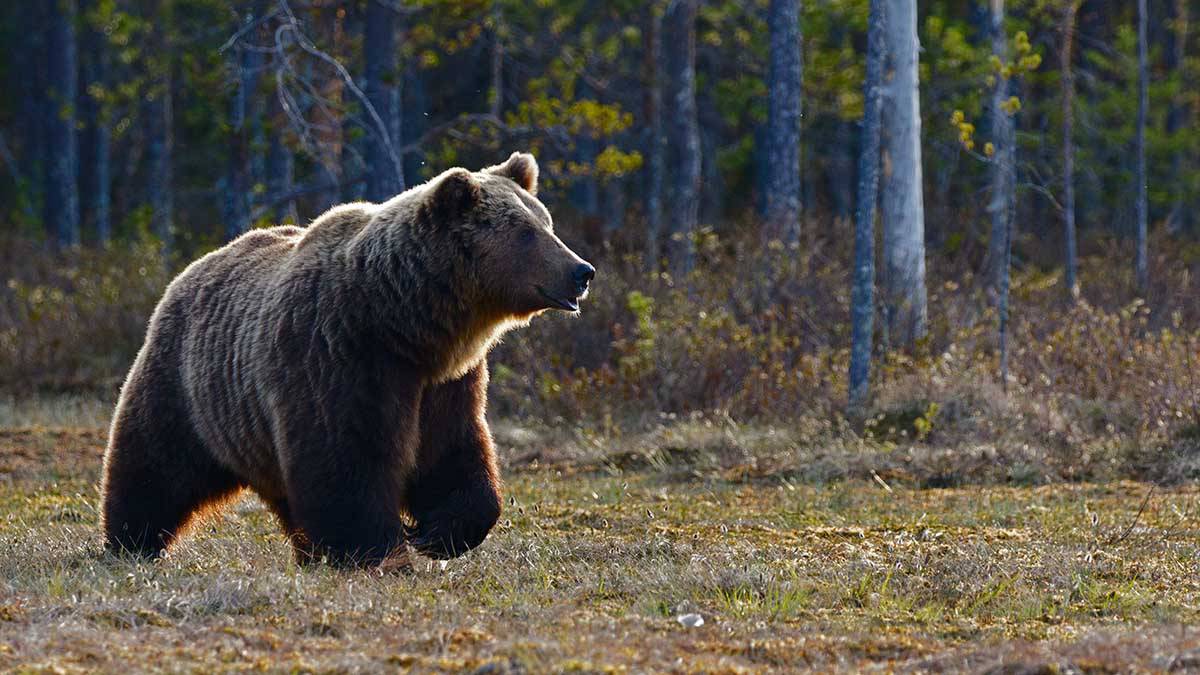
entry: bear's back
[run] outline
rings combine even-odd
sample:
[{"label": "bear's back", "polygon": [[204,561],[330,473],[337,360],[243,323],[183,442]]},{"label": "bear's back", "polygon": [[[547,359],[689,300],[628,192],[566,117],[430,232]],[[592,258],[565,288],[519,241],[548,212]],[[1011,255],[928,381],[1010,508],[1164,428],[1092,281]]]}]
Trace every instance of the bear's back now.
[{"label": "bear's back", "polygon": [[171,285],[160,306],[156,320],[162,328],[178,333],[177,355],[181,389],[196,430],[210,450],[225,463],[253,475],[269,477],[278,472],[273,461],[264,394],[263,377],[270,373],[268,334],[286,306],[279,294],[280,282],[297,263],[297,246],[308,230],[294,225],[253,230],[191,264]]}]

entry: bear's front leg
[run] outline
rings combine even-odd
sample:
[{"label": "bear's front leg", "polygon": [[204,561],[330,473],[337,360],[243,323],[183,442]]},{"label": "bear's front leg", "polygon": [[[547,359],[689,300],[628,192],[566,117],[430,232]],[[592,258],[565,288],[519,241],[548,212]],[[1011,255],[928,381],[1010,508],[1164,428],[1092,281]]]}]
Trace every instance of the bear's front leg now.
[{"label": "bear's front leg", "polygon": [[384,395],[353,399],[357,405],[347,405],[346,400],[336,401],[337,410],[308,411],[289,431],[283,454],[287,493],[285,527],[302,535],[293,537],[299,560],[324,559],[337,566],[372,567],[405,555],[405,530],[402,518],[403,492],[415,462],[420,389],[413,377],[411,383],[393,387]]},{"label": "bear's front leg", "polygon": [[482,362],[460,379],[428,387],[422,396],[420,419],[420,440],[417,458],[417,471],[407,490],[408,510],[416,525],[408,530],[409,544],[419,552],[437,559],[447,559],[459,556],[481,544],[499,518],[501,512],[500,483],[492,441],[485,417],[488,374],[486,362]]}]

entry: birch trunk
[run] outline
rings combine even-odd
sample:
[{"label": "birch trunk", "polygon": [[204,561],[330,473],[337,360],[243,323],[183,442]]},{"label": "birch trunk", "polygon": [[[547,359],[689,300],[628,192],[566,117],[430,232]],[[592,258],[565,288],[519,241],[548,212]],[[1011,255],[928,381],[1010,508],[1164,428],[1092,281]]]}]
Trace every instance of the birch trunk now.
[{"label": "birch trunk", "polygon": [[897,345],[910,346],[926,335],[927,299],[925,280],[925,257],[920,104],[918,86],[918,53],[916,0],[892,0],[884,17],[887,84],[885,88],[882,121],[883,166],[882,201],[884,262],[883,287],[885,318],[888,339]]}]

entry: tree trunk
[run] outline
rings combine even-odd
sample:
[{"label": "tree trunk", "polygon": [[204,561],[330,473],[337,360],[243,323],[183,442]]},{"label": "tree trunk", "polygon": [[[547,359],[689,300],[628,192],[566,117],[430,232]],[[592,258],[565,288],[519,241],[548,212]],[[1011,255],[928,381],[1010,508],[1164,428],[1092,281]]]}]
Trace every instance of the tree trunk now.
[{"label": "tree trunk", "polygon": [[662,200],[665,145],[666,141],[663,128],[663,84],[661,75],[662,59],[662,30],[663,18],[657,3],[648,3],[644,62],[645,117],[647,121],[647,130],[644,144],[646,156],[646,198],[645,205],[647,222],[645,263],[650,270],[658,271],[661,263],[659,241],[662,230]]},{"label": "tree trunk", "polygon": [[1074,100],[1075,90],[1072,54],[1075,31],[1076,16],[1080,0],[1068,0],[1063,16],[1061,52],[1063,139],[1063,196],[1065,251],[1065,280],[1069,297],[1073,299],[1078,296],[1077,249],[1075,211],[1074,166],[1075,153],[1074,138]]},{"label": "tree trunk", "polygon": [[623,228],[626,209],[626,196],[625,181],[618,177],[609,177],[603,185],[604,198],[604,220],[603,227],[605,244],[611,244],[618,237]]},{"label": "tree trunk", "polygon": [[767,240],[779,239],[792,244],[799,240],[801,207],[800,146],[801,136],[802,62],[799,0],[771,0],[769,7],[770,58],[768,72],[768,172],[765,186],[766,206],[764,234]]},{"label": "tree trunk", "polygon": [[43,218],[46,148],[46,112],[48,105],[46,100],[47,18],[48,9],[44,2],[32,2],[23,8],[29,24],[14,36],[16,44],[11,54],[13,71],[23,74],[16,79],[17,122],[12,139],[14,146],[13,150],[20,160],[13,163],[23,169],[19,177],[18,199],[23,202],[22,209],[31,224]]},{"label": "tree trunk", "polygon": [[672,121],[670,141],[673,159],[674,179],[669,237],[667,244],[667,255],[672,273],[679,280],[690,272],[694,264],[694,248],[693,235],[698,226],[701,155],[696,98],[695,67],[695,28],[698,0],[671,0],[667,8],[664,22],[668,89],[666,100],[666,117]]},{"label": "tree trunk", "polygon": [[[590,220],[595,219],[599,212],[599,186],[595,173],[595,162],[598,152],[598,144],[590,129],[585,127],[581,132],[575,136],[573,162],[580,166],[588,168],[588,173],[574,178],[568,191],[570,202],[581,215]],[[577,90],[577,99],[588,100],[595,98],[592,88],[586,81],[580,81]]]},{"label": "tree trunk", "polygon": [[[381,129],[373,123],[372,116],[363,103],[336,74],[328,77],[329,87],[336,87],[339,106],[332,106],[333,114],[331,126],[340,128],[341,132],[336,146],[339,151],[337,159],[340,203],[366,200],[367,180],[349,182],[348,179],[361,173],[369,177],[370,169],[368,157],[370,153],[369,144],[379,144]],[[354,36],[365,36],[364,14],[357,2],[338,7],[343,18],[334,22],[333,55],[351,72],[362,72],[360,79],[366,80],[365,65],[358,62],[353,45]],[[355,135],[356,126],[367,133]],[[366,56],[364,49],[359,51],[365,60]]]},{"label": "tree trunk", "polygon": [[[328,180],[330,187],[317,193],[315,206],[318,213],[346,199],[348,190],[343,190],[343,177],[347,175],[344,156],[349,154],[345,147],[350,143],[347,131],[349,125],[342,122],[345,115],[337,114],[343,107],[345,88],[343,80],[339,77],[317,77],[313,59],[306,59],[303,66],[305,81],[316,82],[320,96],[328,102],[328,107],[316,107],[312,112],[314,125],[318,127],[316,134],[316,153],[323,172]],[[335,12],[331,20],[322,22],[316,27],[319,32],[317,36],[330,46],[329,53],[346,64],[347,36],[355,11],[355,5],[351,4],[344,12]]]},{"label": "tree trunk", "polygon": [[[401,145],[406,146],[418,141],[426,131],[428,118],[425,113],[428,109],[429,103],[425,88],[425,77],[419,66],[410,62],[404,68],[402,91],[403,95],[401,134],[402,141]],[[404,158],[403,171],[408,181],[420,182],[425,161],[423,153],[419,147],[413,151],[405,153]]]},{"label": "tree trunk", "polygon": [[878,196],[880,154],[882,79],[885,54],[884,15],[889,0],[871,0],[869,10],[868,45],[864,91],[864,110],[859,161],[854,247],[854,272],[852,294],[852,343],[849,376],[849,411],[852,418],[863,418],[868,400],[873,336],[875,265],[875,213]]},{"label": "tree trunk", "polygon": [[[94,94],[93,90],[106,88],[108,63],[105,36],[93,26],[87,24],[83,31],[81,60],[82,66],[81,90],[79,96],[83,133],[80,143],[81,166],[79,185],[81,196],[81,221],[90,229],[92,241],[101,246],[106,246],[111,240],[110,184],[111,180],[111,131],[103,103]],[[93,0],[84,7],[89,7],[94,4]]]},{"label": "tree trunk", "polygon": [[[1187,0],[1175,0],[1167,3],[1170,10],[1170,24],[1167,28],[1167,38],[1164,50],[1166,72],[1177,78],[1178,86],[1172,98],[1166,121],[1166,130],[1169,136],[1177,134],[1187,126],[1187,112],[1186,97],[1189,83],[1184,74],[1189,23],[1189,9]],[[1187,152],[1177,149],[1172,159],[1172,174],[1174,178],[1174,197],[1168,221],[1173,232],[1184,232],[1190,230],[1193,217],[1187,203],[1188,192],[1186,183],[1182,178],[1189,169],[1185,163]],[[1185,141],[1179,140],[1176,147],[1183,147]]]},{"label": "tree trunk", "polygon": [[[174,238],[173,148],[174,144],[173,111],[173,65],[170,57],[172,45],[168,33],[158,31],[152,51],[157,55],[151,65],[153,79],[146,108],[147,128],[148,195],[151,207],[151,230],[163,247],[164,253],[169,254],[173,250]],[[170,25],[170,3],[165,1],[159,3],[159,13],[162,18],[163,25]]]},{"label": "tree trunk", "polygon": [[[277,96],[271,96],[269,105],[271,125],[269,145],[266,162],[267,186],[270,197],[273,202],[292,192],[294,181],[294,155],[286,140],[286,132],[289,127],[286,115]],[[274,211],[274,220],[280,223],[285,222],[298,223],[299,219],[295,199],[290,199],[277,204]]]},{"label": "tree trunk", "polygon": [[[987,208],[991,219],[991,230],[989,242],[988,275],[990,284],[997,294],[998,320],[998,340],[1000,363],[1000,377],[1002,386],[1007,392],[1008,356],[1008,324],[1011,256],[1015,183],[1015,126],[1013,118],[1005,108],[1010,95],[1010,80],[1000,72],[996,72],[990,108],[992,143],[993,143],[991,193]],[[1007,62],[1007,37],[1004,30],[1004,0],[991,0],[989,26],[993,56],[1003,63]]]},{"label": "tree trunk", "polygon": [[[251,162],[251,122],[249,113],[252,99],[257,95],[258,71],[257,54],[240,44],[233,51],[231,64],[235,87],[230,106],[229,116],[231,135],[228,173],[224,190],[225,206],[225,239],[229,241],[248,231],[251,226],[251,196],[253,185]],[[248,9],[242,17],[242,29],[248,28],[256,19],[256,14],[252,9]]]},{"label": "tree trunk", "polygon": [[833,135],[833,147],[829,149],[830,155],[824,183],[826,191],[830,195],[832,211],[836,221],[851,222],[855,215],[856,177],[856,143],[858,139],[858,126],[852,121],[838,120]]},{"label": "tree trunk", "polygon": [[1138,108],[1136,126],[1136,161],[1135,178],[1137,185],[1136,210],[1136,254],[1135,267],[1136,281],[1139,292],[1145,293],[1148,286],[1147,244],[1148,208],[1145,131],[1148,108],[1148,74],[1146,33],[1147,29],[1147,13],[1146,0],[1137,0],[1138,24]]},{"label": "tree trunk", "polygon": [[918,84],[918,44],[916,30],[916,0],[896,0],[889,5],[884,17],[887,83],[882,118],[883,171],[882,200],[884,262],[883,279],[885,322],[889,340],[898,345],[911,345],[926,334],[927,301],[925,278],[924,216],[922,186],[921,123]]},{"label": "tree trunk", "polygon": [[78,172],[78,138],[76,128],[77,79],[78,73],[75,28],[77,9],[76,0],[54,0],[51,6],[48,36],[47,130],[48,161],[46,166],[44,220],[52,241],[59,247],[74,247],[80,244],[80,226],[77,178]]},{"label": "tree trunk", "polygon": [[[991,193],[987,208],[991,223],[986,272],[987,285],[994,290],[998,290],[1007,274],[1005,243],[1012,237],[1007,231],[1011,226],[1012,208],[1015,186],[1015,167],[1014,158],[1015,131],[1012,116],[1004,109],[1010,96],[1010,81],[997,71],[989,108],[990,130],[994,152],[991,158]],[[1004,30],[1004,0],[991,0],[991,12],[989,20],[989,32],[992,45],[992,54],[1003,63],[1007,61],[1007,37]]]},{"label": "tree trunk", "polygon": [[363,111],[369,137],[366,156],[367,187],[365,196],[370,201],[383,202],[402,191],[404,184],[402,164],[393,161],[394,139],[400,139],[401,121],[399,53],[396,46],[397,12],[381,0],[372,0],[368,3],[365,25],[364,51],[366,80],[365,93],[379,120],[386,128],[386,134],[380,133],[368,111]]},{"label": "tree trunk", "polygon": [[498,121],[502,110],[504,93],[503,80],[504,47],[502,38],[503,32],[503,9],[499,0],[492,0],[492,6],[490,12],[491,27],[490,42],[491,91],[489,93],[489,111]]}]

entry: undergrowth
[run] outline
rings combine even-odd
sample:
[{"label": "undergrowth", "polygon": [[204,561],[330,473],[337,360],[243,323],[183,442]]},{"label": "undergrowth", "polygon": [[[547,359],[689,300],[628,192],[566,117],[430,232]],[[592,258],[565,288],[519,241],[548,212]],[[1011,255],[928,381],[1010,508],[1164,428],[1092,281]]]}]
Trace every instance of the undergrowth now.
[{"label": "undergrowth", "polygon": [[[1175,481],[1200,474],[1200,300],[1194,279],[1199,264],[1164,234],[1151,244],[1153,285],[1143,297],[1136,296],[1119,244],[1092,241],[1081,263],[1082,297],[1070,302],[1057,272],[1026,266],[1013,276],[1010,378],[999,382],[995,310],[965,261],[930,255],[928,337],[912,349],[886,349],[880,334],[873,372],[873,403],[864,426],[849,425],[844,417],[849,353],[849,250],[846,241],[813,235],[794,249],[720,238],[709,231],[698,237],[697,270],[684,279],[648,272],[640,257],[606,249],[584,252],[600,269],[592,294],[579,317],[546,316],[509,335],[492,356],[492,416],[531,425],[567,428],[576,439],[647,433],[698,417],[737,425],[791,430],[795,447],[858,447],[876,451],[949,449],[980,457],[992,452],[1023,457],[1028,475],[1079,480],[1116,475]],[[0,243],[0,390],[18,399],[34,392],[89,390],[111,400],[141,341],[148,314],[171,275],[156,245],[144,242],[106,250],[51,254],[29,241],[7,239]]]}]

